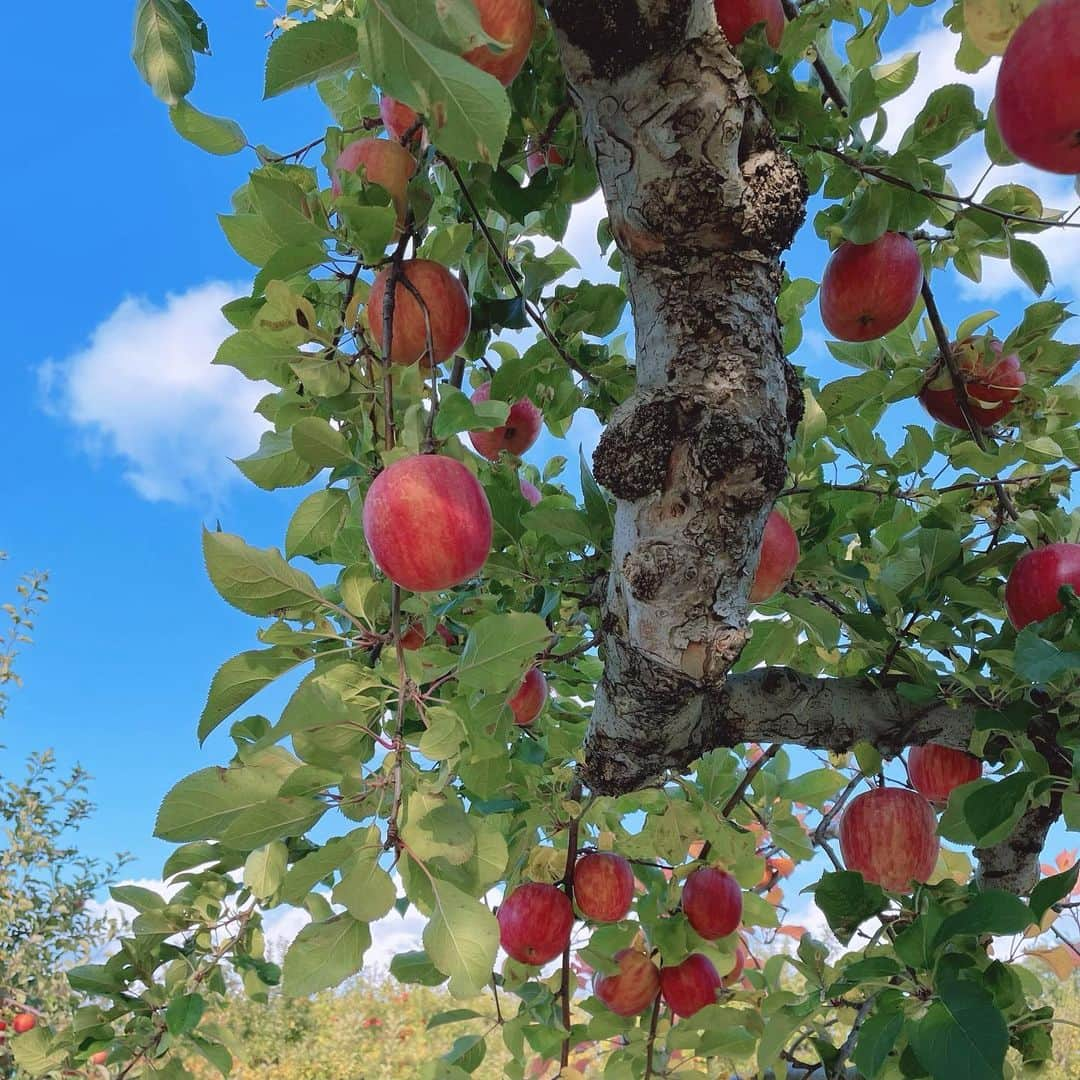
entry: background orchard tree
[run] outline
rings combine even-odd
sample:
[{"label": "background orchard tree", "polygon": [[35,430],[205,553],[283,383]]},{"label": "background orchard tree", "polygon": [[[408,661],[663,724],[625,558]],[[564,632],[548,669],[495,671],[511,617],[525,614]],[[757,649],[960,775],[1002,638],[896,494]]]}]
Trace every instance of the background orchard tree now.
[{"label": "background orchard tree", "polygon": [[[918,16],[906,2],[715,5],[712,0],[293,0],[273,23],[265,96],[314,84],[334,123],[313,116],[309,144],[273,149],[188,101],[209,31],[186,0],[139,0],[133,58],[182,135],[211,153],[255,155],[222,226],[234,249],[257,268],[251,292],[224,308],[235,330],[215,359],[266,385],[262,444],[237,467],[266,490],[312,485],[284,530],[284,556],[217,529],[204,535],[207,572],[225,601],[258,619],[258,646],[227,661],[215,675],[197,732],[204,739],[277,678],[302,677],[281,716],[232,719],[233,760],[182,779],[163,800],[156,832],[179,845],[164,867],[177,892],[126,896],[140,914],[117,955],[71,974],[115,1032],[108,1065],[117,1076],[186,1076],[182,1055],[196,1053],[228,1073],[227,1036],[201,1019],[233,967],[256,1000],[278,983],[294,997],[332,987],[360,971],[374,920],[412,905],[428,919],[421,950],[394,959],[397,979],[491,998],[490,1039],[502,1039],[519,1077],[533,1058],[568,1076],[574,1047],[597,1046],[608,1076],[717,1075],[748,1059],[760,1075],[997,1078],[1049,1058],[1056,1019],[1031,968],[990,951],[991,936],[1063,931],[1052,924],[1077,883],[1075,866],[1039,879],[1039,857],[1054,822],[1080,820],[1074,765],[1078,688],[1077,519],[1069,512],[1080,403],[1066,377],[1079,351],[1056,336],[1070,314],[1054,299],[1035,300],[1015,326],[985,310],[946,326],[934,293],[947,267],[978,281],[983,259],[1003,259],[1041,297],[1051,271],[1032,234],[1080,225],[1015,182],[958,192],[942,159],[974,139],[992,167],[1023,159],[1065,173],[1078,171],[1080,2],[1008,6],[960,0],[942,11],[964,71],[981,69],[1025,20],[1021,52],[1005,56],[994,120],[961,83],[936,88],[908,129],[886,144],[889,102],[914,82],[918,55],[882,65],[879,39],[890,22]],[[802,315],[819,284],[787,276],[781,261],[814,198],[812,228],[834,247],[819,298],[833,354],[856,373],[826,384],[798,363]],[[792,956],[757,954],[782,921],[778,881],[821,852],[832,865],[809,890],[845,949],[835,954],[806,934]],[[561,245],[573,205],[600,189],[608,211],[597,238],[621,284],[559,282],[577,262]],[[594,460],[523,467],[538,414],[555,437],[586,411],[605,427]],[[278,967],[264,957],[262,911],[301,904],[312,917]],[[71,1036],[39,1030],[25,1046],[29,1071],[84,1060]],[[425,1076],[460,1077],[479,1067],[488,1044],[475,1032],[426,1068]],[[929,417],[889,443],[878,430],[896,402],[920,397]],[[911,777],[884,764],[908,747],[927,747]],[[592,871],[575,897],[578,856],[615,855]],[[599,993],[577,992],[581,964],[595,972]],[[1032,48],[1048,59],[1044,79],[1025,71]]]},{"label": "background orchard tree", "polygon": [[[107,946],[113,927],[94,902],[99,891],[113,878],[123,859],[111,866],[81,855],[74,843],[75,834],[94,810],[87,797],[87,774],[79,767],[59,777],[52,751],[33,754],[20,775],[0,776],[0,822],[3,826],[3,843],[0,849],[0,1077],[13,1076],[10,1037],[34,1029],[40,1020],[59,1022],[79,1003],[65,972],[75,963],[88,960]],[[20,685],[16,656],[31,642],[37,611],[48,598],[46,573],[29,573],[18,581],[14,602],[3,605],[7,624],[0,642],[0,722],[7,720],[10,688]]]}]

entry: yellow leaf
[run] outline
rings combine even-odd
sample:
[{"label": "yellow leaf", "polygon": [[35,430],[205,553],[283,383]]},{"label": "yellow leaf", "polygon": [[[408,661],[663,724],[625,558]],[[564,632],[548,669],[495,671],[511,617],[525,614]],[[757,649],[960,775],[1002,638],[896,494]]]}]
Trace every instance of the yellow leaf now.
[{"label": "yellow leaf", "polygon": [[1010,39],[1020,24],[1037,5],[1037,0],[964,0],[964,19],[967,36],[980,51],[987,55],[1003,55]]},{"label": "yellow leaf", "polygon": [[1050,949],[1038,950],[1030,950],[1028,954],[1041,960],[1048,965],[1060,981],[1065,981],[1080,965],[1080,956],[1075,949],[1063,944]]}]

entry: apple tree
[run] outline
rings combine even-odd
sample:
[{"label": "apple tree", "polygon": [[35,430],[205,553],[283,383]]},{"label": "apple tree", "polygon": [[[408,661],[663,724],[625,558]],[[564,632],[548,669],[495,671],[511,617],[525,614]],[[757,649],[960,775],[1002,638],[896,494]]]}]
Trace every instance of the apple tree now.
[{"label": "apple tree", "polygon": [[[959,0],[930,9],[902,0],[545,0],[292,0],[271,25],[264,96],[310,88],[311,140],[299,149],[268,145],[189,101],[209,31],[187,0],[138,0],[133,59],[182,136],[211,154],[247,154],[250,167],[220,222],[231,246],[255,268],[251,291],[224,308],[234,330],[214,358],[265,386],[266,434],[237,468],[261,489],[304,488],[278,551],[219,528],[203,535],[207,573],[223,600],[253,617],[255,642],[214,674],[197,735],[230,734],[232,757],[183,779],[163,798],[156,834],[178,845],[163,870],[174,891],[136,895],[133,933],[107,962],[70,973],[90,1001],[70,1030],[36,1033],[38,1069],[79,1066],[109,1029],[109,1075],[185,1077],[185,1054],[230,1070],[227,1033],[199,1021],[232,969],[251,996],[310,994],[356,975],[382,918],[414,907],[426,920],[421,949],[394,958],[396,979],[490,1000],[490,1031],[525,1069],[572,1076],[571,1049],[592,1045],[605,1077],[718,1076],[750,1061],[757,1075],[994,1080],[1036,1067],[1052,1053],[1055,1019],[1030,965],[995,955],[994,937],[1044,931],[1078,948],[1054,923],[1076,885],[1075,866],[1040,879],[1039,858],[1054,823],[1080,824],[1074,753],[1080,697],[1080,553],[1070,482],[1080,463],[1074,345],[1058,338],[1071,313],[1048,293],[1052,269],[1033,236],[1080,226],[1003,168],[1080,173],[1080,0],[1012,4]],[[966,83],[943,78],[906,129],[892,132],[889,103],[915,81],[918,53],[883,62],[882,34],[934,14],[953,34],[961,73],[1001,61],[994,107],[985,114]],[[958,273],[978,283],[986,260],[1005,260],[1036,297],[1016,319],[968,309],[951,326],[937,299]],[[610,274],[568,277],[588,251],[563,248],[574,205],[599,193],[607,208],[596,238]],[[781,882],[794,873],[840,944],[802,935],[796,950],[770,950],[792,904]],[[265,958],[263,914],[287,904],[311,915],[279,966]],[[522,459],[541,433],[565,439],[575,421],[603,427],[595,454]],[[825,380],[803,342],[803,314],[816,301],[846,377]],[[788,275],[782,259],[802,230],[834,249],[816,280]],[[468,1035],[424,1075],[461,1078],[483,1062],[485,1040]],[[958,190],[948,168],[958,152],[982,157],[986,175],[973,191]],[[294,687],[280,715],[249,713],[247,702],[279,679]],[[919,399],[923,419],[902,429],[892,418]]]}]

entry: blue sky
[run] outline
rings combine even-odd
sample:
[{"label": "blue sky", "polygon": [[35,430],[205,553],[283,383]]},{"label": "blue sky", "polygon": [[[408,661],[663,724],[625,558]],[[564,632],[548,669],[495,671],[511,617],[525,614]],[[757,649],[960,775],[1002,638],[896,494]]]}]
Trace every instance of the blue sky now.
[{"label": "blue sky", "polygon": [[[269,495],[249,486],[226,459],[255,449],[260,425],[249,412],[259,394],[232,373],[207,366],[223,327],[214,310],[252,275],[227,244],[215,221],[254,159],[209,157],[181,140],[129,62],[130,4],[104,5],[92,18],[51,20],[47,69],[38,50],[11,50],[3,72],[8,131],[9,358],[6,391],[13,406],[4,430],[3,518],[0,545],[12,558],[0,567],[0,600],[9,598],[19,569],[50,569],[53,600],[40,616],[36,644],[21,657],[26,689],[17,692],[0,737],[0,774],[12,774],[27,751],[52,745],[65,766],[79,760],[92,774],[97,813],[79,840],[88,855],[127,849],[136,854],[133,876],[156,876],[166,847],[151,839],[153,816],[165,789],[181,775],[222,758],[228,745],[220,733],[200,750],[193,734],[210,678],[221,661],[253,644],[254,623],[217,599],[201,567],[199,526],[216,521],[260,545],[280,545],[297,493]],[[193,104],[239,120],[252,140],[288,150],[320,134],[327,120],[313,92],[297,92],[266,104],[259,101],[270,12],[230,0],[202,1],[215,55],[201,63]],[[933,9],[903,22],[918,42],[889,39],[890,49],[924,48],[923,74],[913,91],[895,106],[897,138],[933,86],[950,80],[955,39],[932,24]],[[980,290],[964,282],[937,288],[950,323],[988,306],[1000,310],[1002,334],[1011,328],[1026,297],[1001,266]],[[1073,300],[1080,285],[1080,255],[1074,238],[1053,236],[1046,245],[1058,274],[1057,295]],[[814,308],[798,360],[824,381],[845,372],[825,354]],[[793,275],[818,276],[827,253],[808,227],[788,260]],[[591,257],[597,209],[581,212],[566,247]],[[905,403],[886,418],[886,433],[925,420],[915,403]],[[1041,179],[1053,205],[1067,205],[1068,182]],[[992,72],[972,77],[984,106],[992,90]],[[1028,170],[999,170],[990,183],[1031,179]],[[539,464],[558,449],[546,439],[529,456]],[[967,157],[956,164],[959,177],[977,176],[981,169]]]}]

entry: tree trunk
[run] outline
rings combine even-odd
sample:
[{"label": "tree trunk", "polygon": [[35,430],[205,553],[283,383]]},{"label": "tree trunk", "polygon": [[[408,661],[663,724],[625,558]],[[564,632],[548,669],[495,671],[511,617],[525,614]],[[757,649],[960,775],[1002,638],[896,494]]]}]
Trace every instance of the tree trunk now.
[{"label": "tree trunk", "polygon": [[[596,793],[622,794],[690,763],[709,749],[750,741],[777,741],[840,751],[867,740],[891,757],[906,745],[935,741],[965,748],[973,726],[973,707],[915,706],[896,693],[894,680],[817,679],[781,668],[727,678],[748,639],[747,600],[767,516],[786,478],[786,459],[804,405],[798,379],[784,356],[776,303],[782,280],[781,256],[806,217],[807,183],[784,151],[716,21],[712,0],[547,0],[568,82],[599,172],[613,235],[621,252],[636,331],[636,391],[613,417],[594,454],[594,475],[617,499],[612,561],[602,627],[606,662],[586,740],[583,778]],[[981,852],[984,878],[1003,888],[1028,889],[1037,877],[1038,853],[1059,807],[1030,810],[1017,830],[1017,840]]]}]

